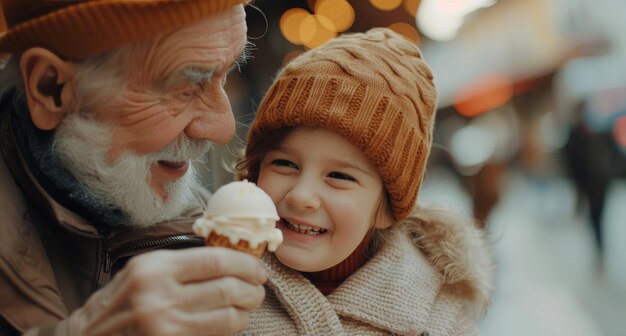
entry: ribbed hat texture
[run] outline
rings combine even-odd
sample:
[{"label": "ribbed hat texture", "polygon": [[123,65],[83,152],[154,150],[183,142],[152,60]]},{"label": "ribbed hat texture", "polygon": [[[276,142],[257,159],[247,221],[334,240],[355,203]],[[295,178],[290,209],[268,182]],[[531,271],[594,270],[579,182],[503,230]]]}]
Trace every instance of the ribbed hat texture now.
[{"label": "ribbed hat texture", "polygon": [[243,3],[249,0],[96,0],[0,0],[5,20],[5,27],[9,29],[0,39],[0,52],[9,53],[20,53],[31,47],[43,47],[69,59],[81,59],[114,49],[140,39],[150,37],[165,31],[182,27],[234,5]]},{"label": "ribbed hat texture", "polygon": [[414,207],[431,147],[437,94],[431,71],[425,62],[418,47],[398,34],[386,28],[376,28],[363,33],[344,34],[317,48],[304,53],[287,64],[280,72],[261,103],[255,119],[249,131],[247,149],[254,147],[255,143],[273,129],[303,125],[324,128],[337,132],[361,150],[377,168],[382,177],[396,220],[405,219]]}]

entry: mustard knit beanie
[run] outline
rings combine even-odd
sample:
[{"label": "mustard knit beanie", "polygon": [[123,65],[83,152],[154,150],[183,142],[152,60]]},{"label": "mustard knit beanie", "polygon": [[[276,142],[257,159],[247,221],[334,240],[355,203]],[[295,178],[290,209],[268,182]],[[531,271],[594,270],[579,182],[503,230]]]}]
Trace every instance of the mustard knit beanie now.
[{"label": "mustard knit beanie", "polygon": [[255,119],[249,131],[246,153],[259,141],[276,129],[297,126],[309,126],[323,128],[337,132],[361,150],[373,163],[382,177],[395,219],[400,220],[406,218],[413,209],[424,173],[431,146],[437,95],[431,71],[425,62],[418,47],[387,28],[374,28],[365,33],[344,34],[317,48],[304,53],[287,64],[280,72],[261,103]]},{"label": "mustard knit beanie", "polygon": [[120,47],[140,39],[150,37],[169,30],[183,27],[232,6],[246,2],[246,0],[36,0],[0,0],[4,26],[7,31],[0,39],[0,53],[20,53],[31,47],[42,47],[70,60],[78,60]]}]

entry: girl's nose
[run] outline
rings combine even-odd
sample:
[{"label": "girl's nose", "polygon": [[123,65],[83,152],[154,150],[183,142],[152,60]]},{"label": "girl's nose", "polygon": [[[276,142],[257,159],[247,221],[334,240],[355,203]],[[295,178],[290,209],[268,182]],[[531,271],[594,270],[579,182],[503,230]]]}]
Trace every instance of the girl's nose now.
[{"label": "girl's nose", "polygon": [[313,211],[319,208],[321,204],[321,200],[313,185],[301,179],[286,195],[286,200],[288,205],[296,209],[304,211]]}]

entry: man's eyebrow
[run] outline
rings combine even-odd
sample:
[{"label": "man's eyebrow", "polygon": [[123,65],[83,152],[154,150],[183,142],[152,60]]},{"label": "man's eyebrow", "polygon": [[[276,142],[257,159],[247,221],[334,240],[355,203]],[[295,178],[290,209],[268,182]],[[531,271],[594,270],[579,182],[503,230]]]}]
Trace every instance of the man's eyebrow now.
[{"label": "man's eyebrow", "polygon": [[188,81],[195,84],[210,80],[214,76],[215,72],[214,70],[204,69],[192,66],[184,68],[182,73],[184,78]]},{"label": "man's eyebrow", "polygon": [[[169,87],[179,83],[180,79],[193,84],[198,84],[211,79],[216,74],[217,70],[208,69],[195,66],[189,66],[184,68],[181,72],[165,78],[161,81],[164,87]],[[252,58],[251,53],[255,48],[255,45],[251,42],[246,40],[244,47],[238,57],[229,68],[226,73],[229,73],[236,68],[240,71],[242,65],[247,63],[248,60]]]},{"label": "man's eyebrow", "polygon": [[162,77],[158,82],[159,88],[164,89],[169,89],[184,83],[199,84],[209,79],[214,76],[215,72],[214,70],[199,67],[195,66],[187,66],[182,69]]}]

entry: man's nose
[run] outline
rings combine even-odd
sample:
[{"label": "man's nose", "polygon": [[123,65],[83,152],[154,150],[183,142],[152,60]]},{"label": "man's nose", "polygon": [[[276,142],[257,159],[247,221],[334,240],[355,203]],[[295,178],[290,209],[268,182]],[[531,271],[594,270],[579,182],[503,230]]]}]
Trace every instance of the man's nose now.
[{"label": "man's nose", "polygon": [[295,209],[303,211],[313,211],[318,209],[321,204],[321,200],[319,194],[316,189],[313,183],[312,183],[305,178],[300,178],[290,191],[286,194],[286,198],[287,204]]},{"label": "man's nose", "polygon": [[209,96],[200,101],[196,107],[194,118],[185,129],[186,135],[193,138],[206,139],[218,144],[224,145],[229,143],[233,138],[235,131],[235,121],[230,102],[224,89],[220,87],[209,94]]}]

